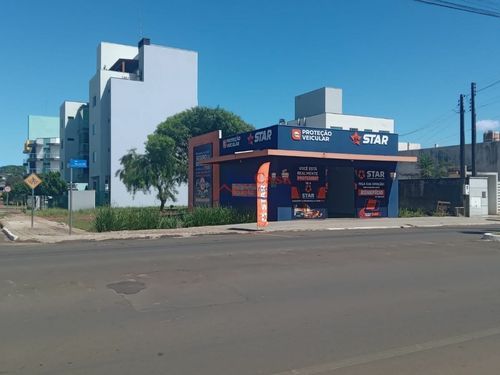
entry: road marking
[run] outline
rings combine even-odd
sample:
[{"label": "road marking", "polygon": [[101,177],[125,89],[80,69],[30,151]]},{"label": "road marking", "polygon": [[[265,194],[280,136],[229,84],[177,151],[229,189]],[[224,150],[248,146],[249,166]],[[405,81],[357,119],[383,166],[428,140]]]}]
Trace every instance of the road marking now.
[{"label": "road marking", "polygon": [[426,342],[421,344],[406,346],[376,353],[363,355],[323,364],[297,369],[293,369],[282,372],[271,374],[274,375],[311,375],[322,374],[349,367],[366,364],[377,361],[389,359],[425,351],[463,343],[474,340],[476,340],[498,335],[500,334],[500,327],[493,328],[462,335],[454,336],[438,340]]}]

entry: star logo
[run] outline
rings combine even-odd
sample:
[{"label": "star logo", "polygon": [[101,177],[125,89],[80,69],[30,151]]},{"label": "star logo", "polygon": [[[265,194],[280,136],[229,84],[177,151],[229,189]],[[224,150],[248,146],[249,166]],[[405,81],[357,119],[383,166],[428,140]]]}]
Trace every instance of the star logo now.
[{"label": "star logo", "polygon": [[250,145],[253,145],[254,139],[254,137],[252,133],[247,137],[247,140]]},{"label": "star logo", "polygon": [[361,135],[360,137],[357,131],[349,137],[351,138],[351,139],[354,144],[359,146],[361,141]]}]

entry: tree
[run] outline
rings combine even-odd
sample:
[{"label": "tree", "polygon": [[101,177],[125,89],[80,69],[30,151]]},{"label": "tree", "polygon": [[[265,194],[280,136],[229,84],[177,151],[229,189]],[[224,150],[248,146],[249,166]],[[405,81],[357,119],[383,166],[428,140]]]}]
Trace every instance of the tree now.
[{"label": "tree", "polygon": [[239,116],[220,108],[196,107],[167,118],[164,122],[160,123],[154,133],[148,136],[145,146],[145,154],[138,154],[134,148],[120,159],[122,167],[114,174],[119,177],[130,193],[135,194],[139,191],[150,193],[152,188],[157,191],[157,197],[160,201],[160,210],[163,210],[167,200],[176,201],[177,186],[188,181],[188,141],[191,137],[217,130],[221,130],[225,137],[247,131],[254,130],[253,126],[243,121]]},{"label": "tree", "polygon": [[50,172],[44,173],[40,175],[42,182],[35,190],[36,195],[47,196],[59,196],[63,194],[67,191],[67,185],[65,181],[61,177],[60,172],[54,172]]},{"label": "tree", "polygon": [[247,123],[237,115],[231,112],[218,107],[214,108],[202,107],[195,107],[168,118],[163,122],[158,125],[155,134],[166,135],[175,141],[175,153],[180,162],[179,178],[181,182],[187,182],[188,178],[188,142],[189,138],[217,130],[221,130],[224,137],[229,136],[243,132],[250,131],[254,129],[252,125]]},{"label": "tree", "polygon": [[157,191],[157,197],[160,201],[160,210],[163,210],[167,200],[175,201],[177,192],[176,186],[179,184],[179,172],[180,165],[174,154],[175,145],[173,140],[169,137],[156,134],[149,135],[145,147],[145,155],[137,154],[136,150],[132,149],[119,160],[123,168],[118,170],[116,174],[123,182],[129,192],[135,194],[139,191],[146,193],[150,193],[152,188]]},{"label": "tree", "polygon": [[426,154],[422,154],[419,158],[418,160],[418,164],[420,171],[420,176],[423,178],[432,178],[434,175],[434,171],[435,167],[434,165],[434,161],[430,156]]}]

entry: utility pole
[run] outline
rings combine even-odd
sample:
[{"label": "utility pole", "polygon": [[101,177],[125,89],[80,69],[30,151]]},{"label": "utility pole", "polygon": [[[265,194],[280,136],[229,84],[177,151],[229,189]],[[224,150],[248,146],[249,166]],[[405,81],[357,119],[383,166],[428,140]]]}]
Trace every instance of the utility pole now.
[{"label": "utility pole", "polygon": [[476,178],[476,112],[475,103],[476,87],[476,83],[472,82],[471,85],[471,142],[471,156],[472,172],[472,176]]},{"label": "utility pole", "polygon": [[463,179],[467,178],[466,177],[465,162],[465,133],[464,110],[464,95],[462,94],[461,93],[459,102],[460,110],[460,177]]}]

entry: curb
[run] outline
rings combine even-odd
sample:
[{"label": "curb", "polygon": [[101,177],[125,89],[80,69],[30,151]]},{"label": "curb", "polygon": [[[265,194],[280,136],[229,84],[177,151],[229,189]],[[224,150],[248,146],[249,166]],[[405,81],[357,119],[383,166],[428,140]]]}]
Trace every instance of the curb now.
[{"label": "curb", "polygon": [[500,242],[500,234],[496,234],[487,232],[486,234],[485,232],[482,238],[483,240],[487,240],[491,241]]},{"label": "curb", "polygon": [[2,232],[7,236],[9,240],[13,241],[17,241],[19,238],[18,236],[14,234],[6,227],[2,227]]}]

